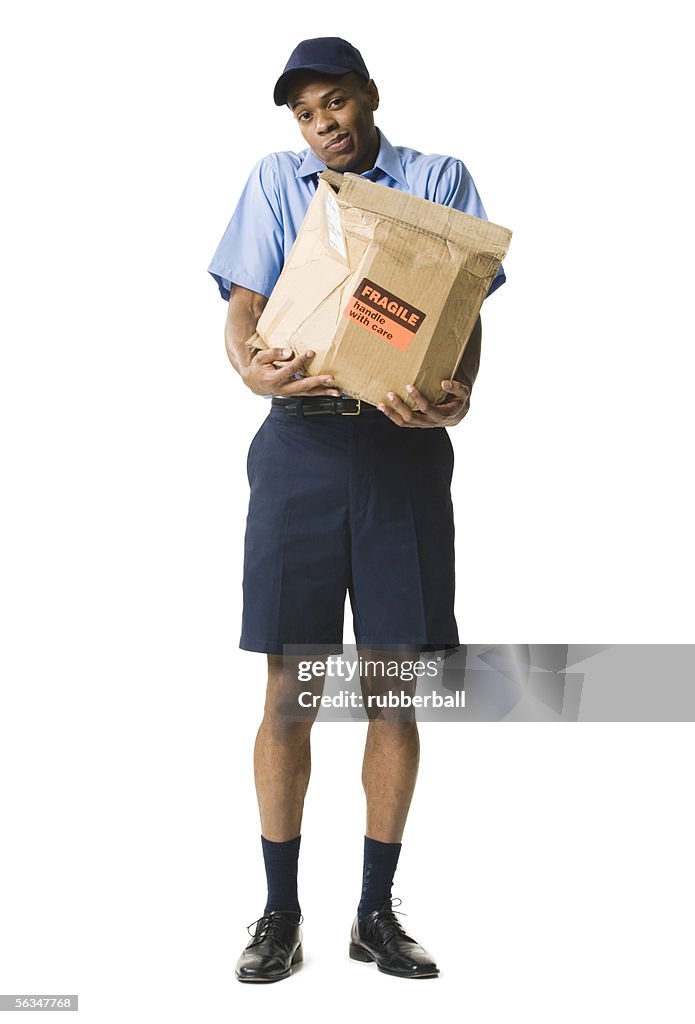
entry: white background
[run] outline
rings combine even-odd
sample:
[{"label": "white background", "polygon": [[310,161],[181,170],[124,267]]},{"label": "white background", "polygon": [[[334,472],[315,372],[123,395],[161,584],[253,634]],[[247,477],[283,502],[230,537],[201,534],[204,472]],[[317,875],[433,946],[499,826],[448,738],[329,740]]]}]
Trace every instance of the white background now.
[{"label": "white background", "polygon": [[332,724],[315,729],[313,780],[303,830],[300,876],[307,964],[290,982],[261,988],[236,984],[233,966],[265,899],[250,755],[263,697],[264,657],[238,651],[247,447],[268,406],[242,388],[223,351],[224,305],[206,269],[253,163],[267,152],[305,145],[288,112],[271,101],[273,84],[300,38],[338,33],[359,46],[382,95],[376,122],[393,143],[461,157],[473,175],[491,219],[514,229],[505,286],[483,306],[483,356],[470,414],[454,432],[459,627],[465,643],[686,643],[693,640],[690,472],[693,375],[690,254],[692,223],[688,46],[679,3],[511,3],[370,8],[214,3],[77,3],[14,5],[0,32],[3,102],[2,275],[2,646],[0,992],[79,993],[86,1022],[276,1020],[280,1012],[313,1021],[383,1012],[406,1021],[457,1015],[480,1024],[524,1018],[538,1022],[692,1020],[693,839],[688,826],[693,733],[689,725],[477,726],[434,724],[422,728],[422,769],[393,892],[404,899],[405,923],[440,959],[441,979],[413,985],[347,960],[347,938],[360,888],[363,806],[359,780],[363,726]]}]

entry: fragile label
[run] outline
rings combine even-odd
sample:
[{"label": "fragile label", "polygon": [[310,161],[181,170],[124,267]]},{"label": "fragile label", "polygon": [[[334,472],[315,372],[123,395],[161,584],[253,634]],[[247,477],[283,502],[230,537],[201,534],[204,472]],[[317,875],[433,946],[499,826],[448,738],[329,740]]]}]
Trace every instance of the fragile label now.
[{"label": "fragile label", "polygon": [[364,278],[350,299],[343,312],[345,318],[369,331],[400,350],[405,350],[426,317],[425,313],[367,278]]},{"label": "fragile label", "polygon": [[332,192],[326,193],[325,209],[329,244],[344,258],[346,258],[346,250],[339,207]]}]

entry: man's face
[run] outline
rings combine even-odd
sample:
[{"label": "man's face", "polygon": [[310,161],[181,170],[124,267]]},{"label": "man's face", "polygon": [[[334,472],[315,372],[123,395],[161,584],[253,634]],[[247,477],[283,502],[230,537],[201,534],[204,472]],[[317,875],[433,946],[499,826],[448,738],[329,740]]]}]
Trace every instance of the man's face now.
[{"label": "man's face", "polygon": [[371,168],[378,153],[378,138],[373,115],[378,106],[379,98],[376,86],[372,80],[367,83],[354,73],[343,76],[324,76],[314,72],[298,72],[291,82],[288,91],[288,104],[306,142],[318,158],[330,169],[341,172],[361,173]]}]

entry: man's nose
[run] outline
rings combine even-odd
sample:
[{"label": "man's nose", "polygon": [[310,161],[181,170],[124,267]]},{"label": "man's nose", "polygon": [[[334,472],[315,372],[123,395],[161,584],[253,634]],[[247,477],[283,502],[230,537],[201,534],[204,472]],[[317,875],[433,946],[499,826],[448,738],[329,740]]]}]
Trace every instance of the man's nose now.
[{"label": "man's nose", "polygon": [[316,130],[319,135],[324,135],[332,131],[337,127],[337,123],[335,117],[331,111],[322,111],[317,114],[315,122]]}]

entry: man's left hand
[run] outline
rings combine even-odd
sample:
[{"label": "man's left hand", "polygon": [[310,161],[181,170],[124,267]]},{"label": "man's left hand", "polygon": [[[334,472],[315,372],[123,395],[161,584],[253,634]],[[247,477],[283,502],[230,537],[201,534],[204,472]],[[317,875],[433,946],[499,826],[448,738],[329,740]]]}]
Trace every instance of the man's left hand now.
[{"label": "man's left hand", "polygon": [[454,426],[460,422],[468,412],[470,403],[470,392],[467,386],[455,380],[443,380],[442,389],[448,396],[446,401],[437,405],[431,404],[413,385],[408,385],[406,389],[417,404],[417,410],[412,410],[403,402],[395,392],[388,392],[385,400],[377,406],[396,426],[421,428]]}]

